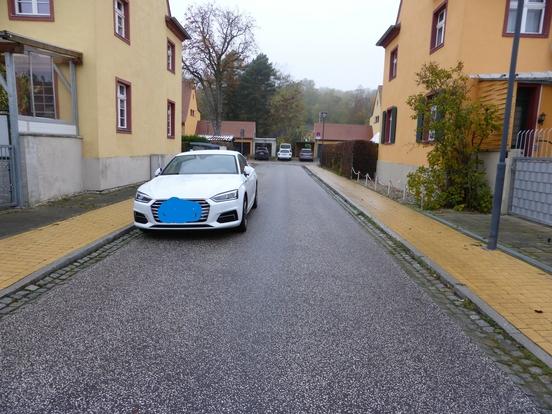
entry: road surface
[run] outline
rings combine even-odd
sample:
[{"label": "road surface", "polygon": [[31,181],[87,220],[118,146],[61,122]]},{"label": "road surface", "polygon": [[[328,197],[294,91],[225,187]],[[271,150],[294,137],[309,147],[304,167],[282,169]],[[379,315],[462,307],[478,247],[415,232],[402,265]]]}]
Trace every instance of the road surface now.
[{"label": "road surface", "polygon": [[226,233],[176,234],[137,238],[106,259],[74,276],[67,284],[54,289],[0,321],[0,413],[126,412],[131,413],[203,412],[208,413],[297,412],[426,412],[459,413],[536,412],[532,402],[461,330],[370,236],[367,232],[297,165],[262,163],[257,167],[260,189],[259,207],[250,217],[247,234]]}]

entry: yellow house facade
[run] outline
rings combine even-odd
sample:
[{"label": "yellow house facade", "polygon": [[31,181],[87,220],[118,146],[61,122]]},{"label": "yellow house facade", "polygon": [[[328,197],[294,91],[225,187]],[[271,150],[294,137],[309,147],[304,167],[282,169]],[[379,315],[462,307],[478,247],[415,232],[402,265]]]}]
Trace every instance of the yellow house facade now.
[{"label": "yellow house facade", "polygon": [[[373,134],[375,138],[380,137],[381,129],[382,100],[382,91],[383,87],[379,85],[377,92],[372,111],[372,116],[370,117],[369,124],[372,128]],[[379,138],[375,141],[379,142]]]},{"label": "yellow house facade", "polygon": [[194,83],[188,80],[184,80],[182,83],[182,131],[183,135],[195,135],[198,123],[201,119],[201,114],[198,109],[196,89]]},{"label": "yellow house facade", "polygon": [[[180,62],[183,41],[189,36],[172,14],[167,0],[132,1],[128,0],[102,0],[86,1],[64,0],[1,0],[0,5],[0,47],[3,51],[1,66],[14,72],[11,86],[17,88],[17,118],[10,112],[11,119],[18,119],[18,130],[10,129],[12,143],[19,151],[18,163],[19,205],[27,205],[87,190],[103,190],[148,180],[155,169],[171,155],[180,152],[182,85],[182,72]],[[6,85],[10,87],[10,76],[7,72]]]},{"label": "yellow house facade", "polygon": [[[518,1],[504,0],[487,0],[483,1],[465,0],[402,0],[396,21],[379,40],[377,45],[385,48],[385,62],[381,116],[383,123],[383,128],[378,165],[378,177],[386,183],[390,181],[396,186],[404,185],[408,173],[427,163],[427,156],[433,145],[430,138],[417,140],[416,123],[411,110],[406,103],[407,97],[420,91],[416,83],[416,72],[426,63],[435,62],[444,67],[451,67],[462,61],[466,72],[472,79],[473,85],[472,92],[475,99],[496,104],[502,109],[503,117],[512,44],[513,25]],[[512,133],[510,137],[509,148],[515,150],[517,138],[521,131],[552,128],[552,52],[550,38],[550,22],[552,15],[552,0],[537,2],[524,2],[522,36],[519,55],[514,109],[510,115]],[[489,183],[493,185],[500,138],[500,133],[486,144],[483,156],[487,170]]]}]

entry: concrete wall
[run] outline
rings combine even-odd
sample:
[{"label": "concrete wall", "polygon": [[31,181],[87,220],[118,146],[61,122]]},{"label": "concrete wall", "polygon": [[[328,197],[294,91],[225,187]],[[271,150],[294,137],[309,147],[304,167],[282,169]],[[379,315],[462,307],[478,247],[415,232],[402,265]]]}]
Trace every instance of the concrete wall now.
[{"label": "concrete wall", "polygon": [[24,197],[28,205],[32,206],[46,201],[81,192],[83,191],[82,172],[83,168],[82,155],[82,139],[78,138],[26,135],[20,136],[22,159],[22,180]]},{"label": "concrete wall", "polygon": [[407,180],[407,176],[410,172],[414,171],[419,167],[415,166],[389,162],[381,160],[378,160],[377,165],[377,175],[378,183],[387,184],[391,181],[393,187],[398,188],[403,188]]},{"label": "concrete wall", "polygon": [[154,154],[145,156],[127,157],[93,158],[85,158],[83,162],[84,164],[84,189],[88,191],[100,191],[117,187],[144,182],[150,180],[154,175],[155,170],[159,167],[165,167],[175,154]]}]

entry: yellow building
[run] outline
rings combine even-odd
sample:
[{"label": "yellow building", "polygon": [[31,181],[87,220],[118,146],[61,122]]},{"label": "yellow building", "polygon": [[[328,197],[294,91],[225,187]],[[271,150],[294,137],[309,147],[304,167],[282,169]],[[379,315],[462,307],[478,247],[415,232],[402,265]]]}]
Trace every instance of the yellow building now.
[{"label": "yellow building", "polygon": [[195,86],[192,81],[184,80],[182,83],[182,131],[183,135],[195,135],[198,122],[201,120],[201,115],[198,109],[198,106]]},{"label": "yellow building", "polygon": [[381,130],[381,120],[382,108],[381,104],[382,100],[382,86],[378,86],[376,97],[374,103],[372,110],[372,116],[370,117],[369,124],[372,128],[374,138],[374,142],[379,142]]},{"label": "yellow building", "polygon": [[[378,162],[378,177],[384,182],[392,182],[395,186],[404,185],[408,173],[427,162],[427,155],[432,147],[431,137],[417,140],[416,123],[406,102],[407,96],[420,92],[416,83],[416,72],[426,63],[433,61],[444,67],[451,67],[461,60],[465,64],[465,71],[473,80],[473,96],[482,101],[496,104],[504,111],[513,32],[517,1],[505,0],[486,0],[482,1],[466,0],[445,1],[439,0],[402,0],[397,19],[376,44],[385,48],[385,62],[381,119],[384,124]],[[518,76],[516,84],[515,108],[511,115],[512,131],[509,148],[514,149],[520,145],[515,143],[521,131],[552,128],[552,52],[550,38],[550,22],[552,14],[552,1],[526,2],[523,12],[523,23],[518,65]],[[483,156],[490,185],[494,183],[500,134],[487,143]]]},{"label": "yellow building", "polygon": [[0,63],[6,70],[6,79],[1,83],[6,89],[17,88],[17,96],[10,99],[12,126],[10,130],[10,143],[15,149],[17,165],[15,204],[27,205],[87,190],[103,190],[148,180],[155,169],[171,155],[180,152],[182,72],[180,62],[182,43],[189,36],[172,14],[167,0],[132,1],[126,0],[102,0],[86,1],[64,0],[9,0],[0,2],[0,50],[3,54]]}]

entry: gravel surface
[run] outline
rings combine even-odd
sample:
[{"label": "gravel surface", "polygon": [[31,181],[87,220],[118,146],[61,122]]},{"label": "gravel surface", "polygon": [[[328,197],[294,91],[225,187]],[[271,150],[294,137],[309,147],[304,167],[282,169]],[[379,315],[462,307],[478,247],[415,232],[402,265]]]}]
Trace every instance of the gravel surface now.
[{"label": "gravel surface", "polygon": [[537,413],[533,403],[461,330],[367,233],[297,165],[259,164],[260,207],[251,215],[247,234],[225,233],[173,234],[138,238],[101,262],[73,277],[67,284],[54,289],[0,321],[0,413],[45,413],[92,412],[97,413],[250,412],[356,412]]}]

